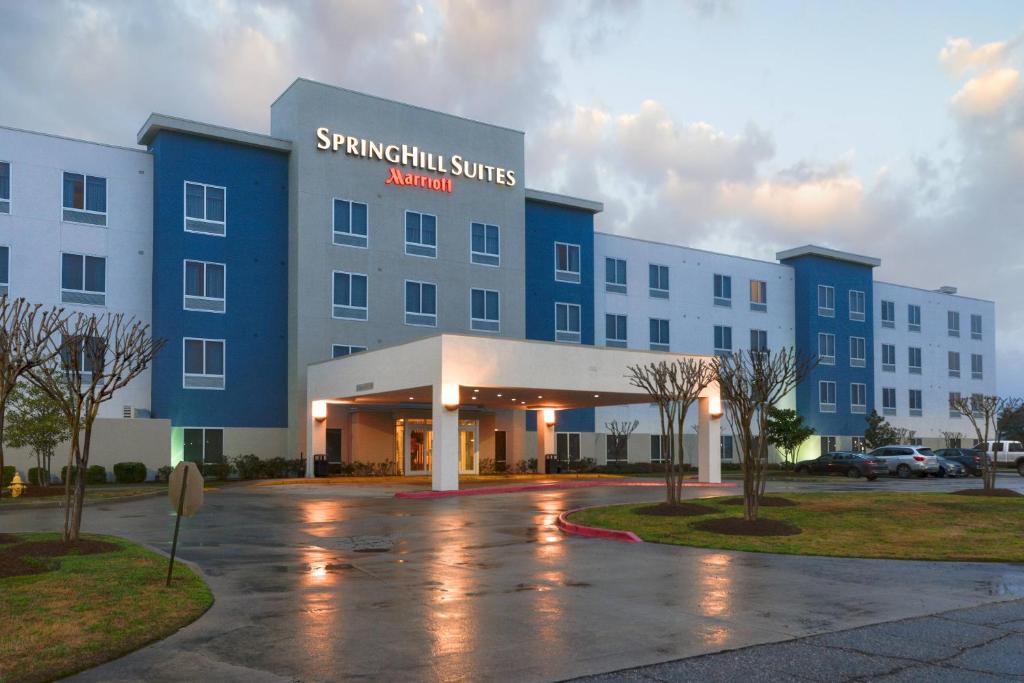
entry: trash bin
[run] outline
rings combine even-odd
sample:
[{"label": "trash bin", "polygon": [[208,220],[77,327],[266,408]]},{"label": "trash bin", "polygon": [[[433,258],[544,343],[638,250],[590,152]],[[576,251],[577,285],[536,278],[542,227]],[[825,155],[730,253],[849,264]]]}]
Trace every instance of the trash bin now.
[{"label": "trash bin", "polygon": [[325,477],[329,476],[329,465],[326,454],[314,454],[313,472],[315,477]]},{"label": "trash bin", "polygon": [[545,474],[557,474],[562,472],[562,469],[559,463],[557,454],[547,454],[545,457]]}]

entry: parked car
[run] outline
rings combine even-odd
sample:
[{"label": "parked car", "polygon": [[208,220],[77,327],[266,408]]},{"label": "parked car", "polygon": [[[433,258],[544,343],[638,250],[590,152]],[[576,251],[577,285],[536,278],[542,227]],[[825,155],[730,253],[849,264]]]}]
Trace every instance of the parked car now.
[{"label": "parked car", "polygon": [[888,464],[883,460],[852,452],[841,451],[827,453],[817,458],[797,462],[795,470],[798,474],[843,474],[851,478],[857,478],[863,476],[872,481],[876,479],[879,475],[888,473]]},{"label": "parked car", "polygon": [[1002,463],[1016,463],[1019,471],[1020,464],[1024,458],[1024,445],[1019,441],[989,441],[976,443],[973,449],[985,452],[992,460],[995,464]]},{"label": "parked car", "polygon": [[939,469],[935,476],[940,477],[964,477],[969,476],[968,471],[964,465],[956,461],[942,457],[936,454],[936,457],[939,465]]},{"label": "parked car", "polygon": [[889,474],[895,474],[902,478],[908,478],[913,474],[922,477],[932,474],[937,474],[939,469],[939,463],[933,451],[927,447],[912,445],[887,445],[874,450],[869,454],[874,458],[879,458],[887,462]]},{"label": "parked car", "polygon": [[964,466],[971,475],[977,476],[981,476],[983,472],[983,459],[985,456],[984,452],[978,450],[963,448],[945,448],[934,451],[936,456],[957,462]]}]

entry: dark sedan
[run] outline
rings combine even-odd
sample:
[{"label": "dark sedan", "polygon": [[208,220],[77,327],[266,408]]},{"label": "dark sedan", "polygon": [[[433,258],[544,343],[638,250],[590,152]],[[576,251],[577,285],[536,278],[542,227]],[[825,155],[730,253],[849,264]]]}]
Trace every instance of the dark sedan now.
[{"label": "dark sedan", "polygon": [[975,476],[981,476],[983,469],[983,463],[982,459],[986,456],[983,452],[971,449],[961,448],[947,448],[935,451],[935,455],[961,464],[971,474]]},{"label": "dark sedan", "polygon": [[799,474],[842,474],[852,478],[865,477],[869,480],[875,480],[879,475],[888,474],[888,465],[884,460],[852,452],[831,452],[814,459],[801,461],[796,464],[795,472]]}]

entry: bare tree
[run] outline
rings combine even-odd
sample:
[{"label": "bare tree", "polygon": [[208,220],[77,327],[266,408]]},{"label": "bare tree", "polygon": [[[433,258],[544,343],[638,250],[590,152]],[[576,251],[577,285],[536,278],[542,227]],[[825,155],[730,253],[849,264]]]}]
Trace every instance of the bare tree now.
[{"label": "bare tree", "polygon": [[[975,431],[978,442],[984,446],[991,440],[998,440],[999,430],[999,418],[1006,411],[1016,411],[1021,405],[1021,399],[989,395],[975,394],[969,397],[955,396],[950,400],[950,407],[966,417]],[[994,460],[989,458],[986,453],[982,458],[982,472],[983,490],[988,491],[995,489],[996,467]]]},{"label": "bare tree", "polygon": [[62,309],[41,310],[41,304],[31,304],[23,298],[11,300],[5,295],[0,298],[0,474],[5,466],[4,441],[4,432],[6,412],[10,398],[20,378],[33,369],[51,361],[55,353],[50,343],[64,316]]},{"label": "bare tree", "polygon": [[692,405],[716,378],[715,363],[702,358],[687,357],[670,362],[665,361],[629,367],[627,375],[631,384],[645,391],[658,406],[661,431],[661,447],[666,479],[666,501],[670,504],[676,504],[681,501],[683,479],[681,469],[684,459],[684,424],[687,412]]},{"label": "bare tree", "polygon": [[807,377],[816,364],[816,359],[799,357],[793,347],[785,347],[773,352],[747,350],[720,357],[717,366],[719,387],[734,438],[738,443],[742,461],[744,508],[744,520],[756,521],[767,481],[769,409],[777,403]]},{"label": "bare tree", "polygon": [[78,541],[80,531],[93,425],[101,406],[148,367],[165,342],[161,339],[153,339],[148,325],[119,313],[96,316],[79,313],[63,320],[59,328],[59,339],[52,337],[50,346],[55,352],[52,362],[38,366],[28,372],[29,379],[53,399],[64,413],[71,435],[65,490],[65,520],[63,537],[65,541]]},{"label": "bare tree", "polygon": [[910,444],[914,439],[917,431],[906,427],[897,427],[893,426],[894,443],[899,444]]},{"label": "bare tree", "polygon": [[960,447],[964,436],[961,432],[943,431],[941,433],[944,440],[945,448],[951,448]]},{"label": "bare tree", "polygon": [[614,420],[605,423],[605,427],[608,433],[612,438],[614,443],[613,447],[615,454],[615,460],[618,461],[626,459],[624,456],[628,453],[628,437],[639,427],[639,420],[635,419],[631,422]]}]

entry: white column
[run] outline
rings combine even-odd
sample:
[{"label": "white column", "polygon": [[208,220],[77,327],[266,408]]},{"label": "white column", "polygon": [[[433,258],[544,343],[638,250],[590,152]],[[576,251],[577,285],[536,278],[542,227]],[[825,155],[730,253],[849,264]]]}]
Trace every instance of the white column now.
[{"label": "white column", "polygon": [[[698,441],[698,478],[700,482],[713,483],[721,483],[721,448],[720,437],[721,415],[711,415],[712,398],[704,397],[698,399],[699,418],[697,435]],[[717,397],[714,403],[718,403]]]},{"label": "white column", "polygon": [[555,423],[549,425],[545,422],[543,409],[535,410],[536,416],[537,456],[537,472],[540,474],[546,474],[546,455],[554,453],[556,448],[555,441]]},{"label": "white column", "polygon": [[315,454],[326,454],[326,431],[327,427],[326,412],[326,404],[322,405],[323,419],[314,418],[314,409],[312,401],[307,401],[306,408],[307,430],[306,469],[306,478],[314,477],[313,463]]},{"label": "white column", "polygon": [[433,443],[432,462],[432,489],[436,491],[459,490],[459,409],[449,410],[444,406],[442,399],[442,382],[436,382],[433,387],[432,418]]}]

